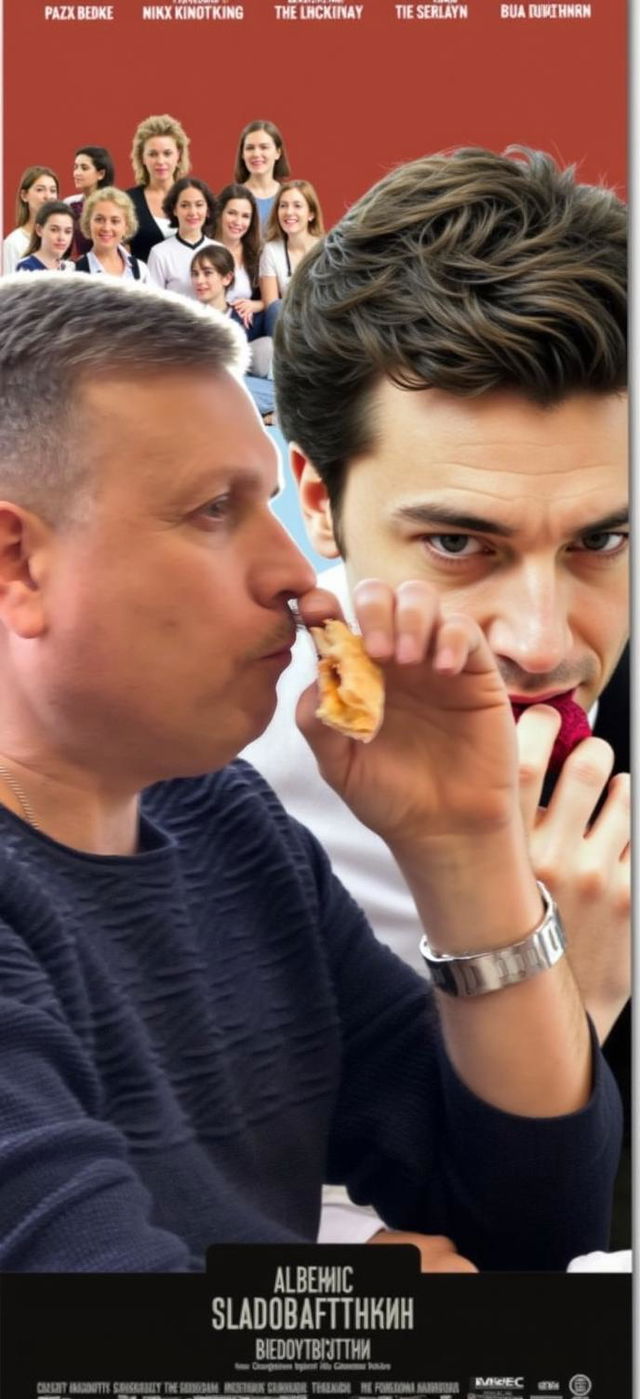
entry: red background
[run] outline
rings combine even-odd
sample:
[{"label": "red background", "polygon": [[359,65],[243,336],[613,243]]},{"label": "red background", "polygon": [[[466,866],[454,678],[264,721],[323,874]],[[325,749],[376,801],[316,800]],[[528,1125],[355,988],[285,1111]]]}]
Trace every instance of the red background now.
[{"label": "red background", "polygon": [[592,0],[592,20],[501,21],[499,0],[470,0],[468,21],[397,21],[392,0],[366,0],[363,19],[349,23],[276,21],[271,0],[244,0],[244,22],[142,22],[142,0],[115,0],[113,22],[45,22],[41,0],[4,0],[5,52],[5,121],[4,232],[13,228],[15,191],[23,167],[35,162],[51,165],[60,177],[62,195],[73,193],[71,170],[77,144],[105,144],[116,157],[116,182],[125,188],[133,182],[129,158],[132,133],[140,118],[165,110],[180,118],[192,140],[192,170],[218,189],[231,178],[239,129],[257,116],[274,120],[285,133],[293,173],[315,183],[329,224],[392,164],[458,144],[483,144],[500,151],[513,141],[548,149],[563,162],[578,162],[583,180],[625,187],[626,0]]}]

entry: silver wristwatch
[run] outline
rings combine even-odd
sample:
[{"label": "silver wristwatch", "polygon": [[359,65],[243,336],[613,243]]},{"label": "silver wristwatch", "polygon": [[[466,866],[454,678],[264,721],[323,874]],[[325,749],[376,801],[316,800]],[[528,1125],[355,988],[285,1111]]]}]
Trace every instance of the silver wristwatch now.
[{"label": "silver wristwatch", "polygon": [[542,971],[549,969],[563,956],[566,949],[566,936],[556,904],[544,885],[537,881],[544,902],[545,910],[542,921],[524,940],[500,949],[454,956],[433,952],[425,935],[420,942],[420,950],[429,968],[433,986],[455,997],[471,997],[499,990],[526,980]]}]

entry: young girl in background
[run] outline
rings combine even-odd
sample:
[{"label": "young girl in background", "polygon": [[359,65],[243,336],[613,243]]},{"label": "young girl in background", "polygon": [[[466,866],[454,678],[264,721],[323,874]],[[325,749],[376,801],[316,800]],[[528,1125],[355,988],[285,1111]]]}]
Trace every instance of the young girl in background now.
[{"label": "young girl in background", "polygon": [[16,195],[16,228],[4,238],[2,271],[5,275],[15,271],[19,261],[25,257],[34,231],[36,213],[46,202],[59,199],[59,183],[56,174],[48,167],[40,165],[32,165],[23,172]]},{"label": "young girl in background", "polygon": [[66,272],[75,270],[74,263],[64,257],[72,243],[74,228],[73,217],[66,203],[56,200],[51,200],[41,206],[36,216],[34,230],[25,255],[17,264],[16,272],[34,272],[51,270]]},{"label": "young girl in background", "polygon": [[[234,259],[229,249],[220,244],[212,243],[199,250],[192,259],[191,274],[193,293],[200,303],[234,320],[246,332],[242,319],[229,299],[234,285],[235,273]],[[272,340],[263,336],[250,344],[249,372],[245,376],[245,382],[266,424],[273,424],[275,403],[273,382],[271,377],[272,355]]]},{"label": "young girl in background", "polygon": [[215,196],[206,183],[196,178],[184,177],[175,183],[164,200],[163,209],[175,232],[150,250],[148,261],[149,276],[152,282],[163,289],[174,291],[186,296],[193,296],[190,273],[191,263],[195,251],[203,245],[211,242],[215,224],[217,208]]}]

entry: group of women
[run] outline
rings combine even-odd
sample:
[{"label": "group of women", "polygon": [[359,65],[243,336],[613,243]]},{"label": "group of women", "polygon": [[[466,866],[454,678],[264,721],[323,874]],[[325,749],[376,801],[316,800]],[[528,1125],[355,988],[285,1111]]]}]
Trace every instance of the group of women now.
[{"label": "group of women", "polygon": [[[271,337],[283,293],[297,264],[324,233],[322,213],[314,187],[304,179],[292,179],[283,136],[273,122],[260,120],[249,123],[240,134],[233,181],[216,195],[204,180],[190,174],[189,139],[180,122],[168,115],[147,117],[136,129],[130,154],[136,184],[124,191],[116,186],[113,160],[107,148],[88,144],[77,149],[72,173],[77,193],[62,201],[57,174],[47,166],[32,165],[22,175],[16,197],[16,226],[3,243],[3,273],[51,270],[104,274],[151,282],[162,288],[198,299],[240,322],[251,344],[251,370],[261,378],[271,378]],[[263,385],[256,397],[266,418],[272,415],[274,393]]]},{"label": "group of women", "polygon": [[61,201],[58,177],[48,166],[30,166],[21,177],[16,203],[16,227],[3,241],[3,271],[72,270],[137,278],[186,295],[195,295],[191,267],[192,256],[206,244],[221,243],[233,257],[234,278],[227,290],[227,303],[233,306],[252,339],[271,332],[279,302],[296,265],[324,231],[321,208],[313,187],[305,180],[291,178],[284,140],[276,125],[268,121],[251,122],[240,135],[234,179],[216,196],[204,180],[190,175],[189,140],[180,122],[167,115],[147,117],[135,131],[131,154],[135,184],[125,191],[116,186],[113,160],[105,147],[87,145],[76,150],[73,171],[76,194]]}]

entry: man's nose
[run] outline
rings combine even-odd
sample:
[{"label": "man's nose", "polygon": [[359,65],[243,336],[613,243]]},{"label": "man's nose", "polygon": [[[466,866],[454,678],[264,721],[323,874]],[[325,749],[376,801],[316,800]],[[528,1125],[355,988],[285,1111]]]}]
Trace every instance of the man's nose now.
[{"label": "man's nose", "polygon": [[278,596],[297,597],[315,586],[316,576],[314,568],[270,509],[266,524],[266,537],[260,554],[263,590],[273,598]]},{"label": "man's nose", "polygon": [[486,631],[488,641],[495,655],[509,660],[525,671],[533,674],[551,672],[565,660],[569,652],[572,640],[567,601],[562,581],[557,578],[555,568],[531,565],[520,572],[517,578],[502,579],[501,592],[492,621]]}]

